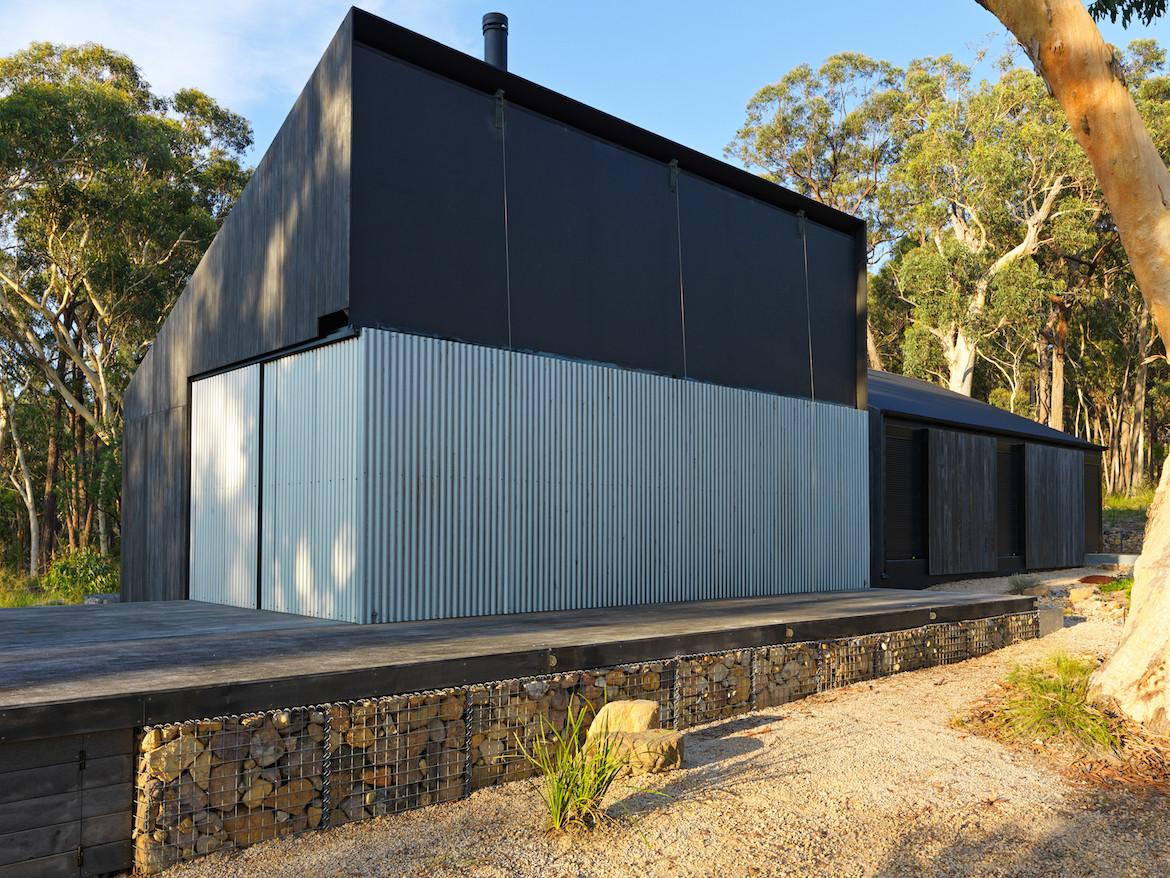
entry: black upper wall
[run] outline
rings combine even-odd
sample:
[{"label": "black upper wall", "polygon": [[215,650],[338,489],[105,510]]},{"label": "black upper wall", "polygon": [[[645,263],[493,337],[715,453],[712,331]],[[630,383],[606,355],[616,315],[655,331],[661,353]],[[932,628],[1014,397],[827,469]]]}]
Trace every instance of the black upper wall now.
[{"label": "black upper wall", "polygon": [[605,363],[741,387],[864,407],[864,235],[862,222],[389,24],[355,10],[351,288],[350,320],[354,323]]}]

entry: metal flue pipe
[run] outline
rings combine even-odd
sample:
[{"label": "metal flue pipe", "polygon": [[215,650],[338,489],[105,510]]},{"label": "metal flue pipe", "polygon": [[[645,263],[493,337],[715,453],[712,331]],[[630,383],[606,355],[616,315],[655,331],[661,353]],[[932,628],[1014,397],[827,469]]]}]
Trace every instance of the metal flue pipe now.
[{"label": "metal flue pipe", "polygon": [[508,18],[504,13],[492,12],[484,15],[482,21],[482,26],[484,38],[484,62],[503,70],[507,70],[507,48]]}]

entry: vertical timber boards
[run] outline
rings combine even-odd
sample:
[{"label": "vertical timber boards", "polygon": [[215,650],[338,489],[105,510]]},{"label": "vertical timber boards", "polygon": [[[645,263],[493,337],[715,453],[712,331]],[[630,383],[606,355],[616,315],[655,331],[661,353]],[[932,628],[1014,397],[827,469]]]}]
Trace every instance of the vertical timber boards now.
[{"label": "vertical timber boards", "polygon": [[1084,452],[1077,450],[1027,442],[1025,449],[1025,468],[1026,562],[1028,570],[1078,566],[1083,563],[1085,548]]},{"label": "vertical timber boards", "polygon": [[131,831],[133,800],[133,729],[120,730],[0,744],[0,878],[56,878],[60,876],[95,876],[132,867]]},{"label": "vertical timber boards", "polygon": [[991,437],[932,428],[928,431],[929,575],[993,572],[997,569],[996,522],[996,471],[997,441]]}]

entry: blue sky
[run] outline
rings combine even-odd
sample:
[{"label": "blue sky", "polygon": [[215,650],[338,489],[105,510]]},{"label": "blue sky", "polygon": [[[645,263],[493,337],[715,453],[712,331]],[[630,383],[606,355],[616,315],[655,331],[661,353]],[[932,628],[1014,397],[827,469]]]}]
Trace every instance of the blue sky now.
[{"label": "blue sky", "polygon": [[[995,19],[972,0],[838,0],[832,3],[786,2],[731,2],[719,8],[713,3],[597,0],[477,0],[370,0],[361,7],[479,58],[482,50],[481,17],[487,11],[504,11],[510,18],[509,67],[512,72],[718,158],[743,121],[747,101],[755,91],[803,61],[815,65],[834,52],[849,50],[903,64],[914,58],[950,53],[968,61],[990,33],[1003,32]],[[169,94],[182,87],[197,87],[253,122],[257,145],[249,161],[258,161],[350,5],[332,0],[160,0],[0,0],[0,55],[10,54],[37,39],[61,43],[99,42],[129,54],[158,92]],[[1106,40],[1123,46],[1135,37],[1150,36],[1170,48],[1170,17],[1149,28],[1102,25]]]}]

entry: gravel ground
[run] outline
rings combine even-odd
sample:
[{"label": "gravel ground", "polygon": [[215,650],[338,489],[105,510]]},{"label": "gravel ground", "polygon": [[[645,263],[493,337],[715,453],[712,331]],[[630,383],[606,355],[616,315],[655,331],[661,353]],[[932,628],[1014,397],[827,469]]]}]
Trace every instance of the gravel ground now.
[{"label": "gravel ground", "polygon": [[[1170,873],[1170,811],[1164,798],[1095,790],[1067,778],[1041,756],[972,735],[952,723],[956,715],[988,692],[1015,663],[1031,664],[1056,650],[1104,655],[1113,649],[1121,632],[1117,624],[1090,618],[1049,636],[959,664],[901,674],[687,731],[685,769],[642,782],[654,792],[619,788],[609,810],[612,820],[590,833],[563,836],[544,833],[537,794],[524,782],[483,790],[465,800],[260,845],[167,870],[168,878],[475,876],[486,878],[560,878],[564,876],[892,876],[1165,876]],[[983,592],[1009,588],[1007,581],[979,580]],[[1061,577],[1076,580],[1083,571],[1063,571]]]}]

